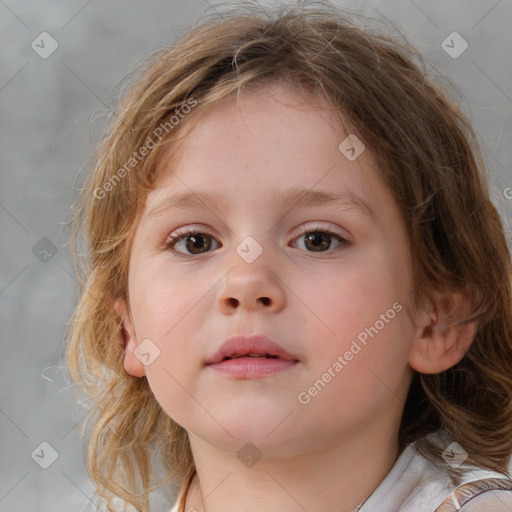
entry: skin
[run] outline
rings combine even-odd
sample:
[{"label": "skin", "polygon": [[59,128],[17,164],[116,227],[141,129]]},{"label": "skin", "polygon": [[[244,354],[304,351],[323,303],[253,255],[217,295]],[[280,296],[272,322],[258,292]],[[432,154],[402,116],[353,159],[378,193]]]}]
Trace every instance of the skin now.
[{"label": "skin", "polygon": [[[119,299],[115,306],[124,323],[126,350],[124,369],[134,377],[147,378],[154,394],[166,413],[188,431],[197,473],[187,498],[186,510],[206,511],[351,511],[379,485],[398,457],[398,429],[413,370],[436,374],[460,361],[474,336],[474,327],[446,328],[445,321],[466,313],[466,302],[456,293],[443,302],[434,297],[413,323],[405,310],[411,301],[413,279],[408,234],[400,209],[378,172],[378,165],[369,147],[354,161],[348,160],[337,147],[349,134],[337,124],[325,104],[309,104],[287,87],[277,83],[243,90],[238,107],[236,98],[227,99],[199,121],[185,141],[178,155],[167,154],[159,163],[157,187],[148,194],[143,215],[134,236],[129,267],[129,303]],[[299,362],[292,368],[264,378],[243,380],[227,377],[204,366],[205,360],[228,338],[237,334],[264,334],[298,356]],[[324,374],[360,334],[398,301],[403,307],[308,404],[301,404],[296,397]],[[372,208],[373,216],[351,205],[283,206],[272,195],[293,187],[356,194]],[[224,205],[170,209],[150,218],[147,213],[168,194],[187,191],[223,194]],[[182,227],[196,227],[212,245],[196,255],[186,251],[186,238],[177,247],[182,257],[163,247],[168,237]],[[332,230],[351,243],[341,246],[334,237],[325,237],[327,249],[316,253],[300,231],[304,224],[306,232]],[[264,250],[251,264],[241,258],[235,249],[250,235]],[[133,352],[145,338],[160,350],[159,356],[145,367]],[[250,467],[242,463],[236,453],[250,441],[263,457]]]}]

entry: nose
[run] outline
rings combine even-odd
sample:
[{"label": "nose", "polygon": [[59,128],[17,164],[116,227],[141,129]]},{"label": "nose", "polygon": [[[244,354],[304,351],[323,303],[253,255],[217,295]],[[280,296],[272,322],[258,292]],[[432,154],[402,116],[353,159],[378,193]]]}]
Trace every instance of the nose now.
[{"label": "nose", "polygon": [[218,306],[222,313],[231,314],[238,309],[249,311],[260,311],[276,313],[283,309],[285,300],[284,284],[273,270],[272,270],[260,256],[256,261],[249,263],[242,261],[234,265],[224,278],[218,296]]}]

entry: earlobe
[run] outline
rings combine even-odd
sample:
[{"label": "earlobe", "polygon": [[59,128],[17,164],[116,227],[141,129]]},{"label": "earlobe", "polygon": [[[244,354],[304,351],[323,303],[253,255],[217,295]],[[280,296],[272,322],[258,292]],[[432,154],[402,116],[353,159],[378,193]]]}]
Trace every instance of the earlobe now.
[{"label": "earlobe", "polygon": [[442,372],[452,367],[462,360],[474,339],[478,327],[477,320],[461,324],[458,323],[469,316],[471,312],[470,302],[467,296],[457,292],[447,295],[435,294],[430,305],[422,314],[413,342],[409,356],[409,365],[418,372],[428,374],[434,374]]},{"label": "earlobe", "polygon": [[136,357],[134,352],[138,345],[138,341],[136,337],[135,331],[131,317],[130,312],[125,300],[121,299],[115,299],[115,309],[121,320],[123,340],[125,354],[123,363],[124,367],[128,374],[135,377],[142,377],[146,375],[145,368],[142,362]]}]

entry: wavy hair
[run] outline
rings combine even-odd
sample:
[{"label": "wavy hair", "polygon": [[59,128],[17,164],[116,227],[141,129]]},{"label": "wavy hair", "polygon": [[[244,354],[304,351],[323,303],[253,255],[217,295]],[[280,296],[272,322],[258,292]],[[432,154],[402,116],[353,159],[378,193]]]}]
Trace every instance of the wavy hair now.
[{"label": "wavy hair", "polygon": [[[155,165],[165,149],[186,137],[186,128],[228,96],[241,93],[244,86],[279,81],[312,98],[327,101],[342,123],[347,120],[380,161],[380,171],[402,211],[410,237],[415,283],[413,302],[419,308],[433,291],[463,290],[474,306],[469,320],[479,321],[475,338],[464,358],[455,366],[439,374],[414,374],[399,430],[399,446],[423,439],[420,450],[433,461],[439,461],[442,448],[428,441],[428,434],[443,429],[467,450],[469,463],[506,473],[512,446],[512,330],[511,259],[499,214],[490,199],[484,162],[476,135],[469,122],[419,54],[405,39],[370,27],[368,18],[338,9],[326,1],[269,8],[252,3],[231,2],[228,7],[205,17],[175,43],[152,54],[135,70],[139,73],[123,97],[95,156],[94,166],[73,206],[70,221],[70,253],[82,292],[66,333],[66,359],[73,380],[90,398],[91,406],[88,417],[87,467],[100,495],[108,501],[117,496],[140,511],[149,510],[151,491],[168,482],[180,485],[190,481],[195,469],[186,431],[166,415],[154,397],[146,378],[131,377],[123,368],[124,351],[121,322],[114,309],[114,301],[120,297],[127,300],[127,274],[132,239],[148,193],[155,185]],[[154,135],[174,116],[180,120],[158,137]]]}]

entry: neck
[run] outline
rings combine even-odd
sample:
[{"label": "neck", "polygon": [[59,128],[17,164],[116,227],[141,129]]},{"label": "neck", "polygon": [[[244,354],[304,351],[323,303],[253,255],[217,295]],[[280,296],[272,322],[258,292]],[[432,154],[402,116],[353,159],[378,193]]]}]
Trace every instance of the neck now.
[{"label": "neck", "polygon": [[323,511],[352,512],[375,490],[394,464],[399,454],[396,429],[391,430],[371,428],[371,436],[361,435],[361,431],[350,436],[344,435],[342,440],[338,439],[317,449],[284,458],[263,457],[250,467],[246,467],[234,454],[217,449],[197,438],[191,436],[191,445],[196,465],[196,473],[187,496],[185,510],[197,512],[220,512],[226,510],[280,512],[318,512]]}]

